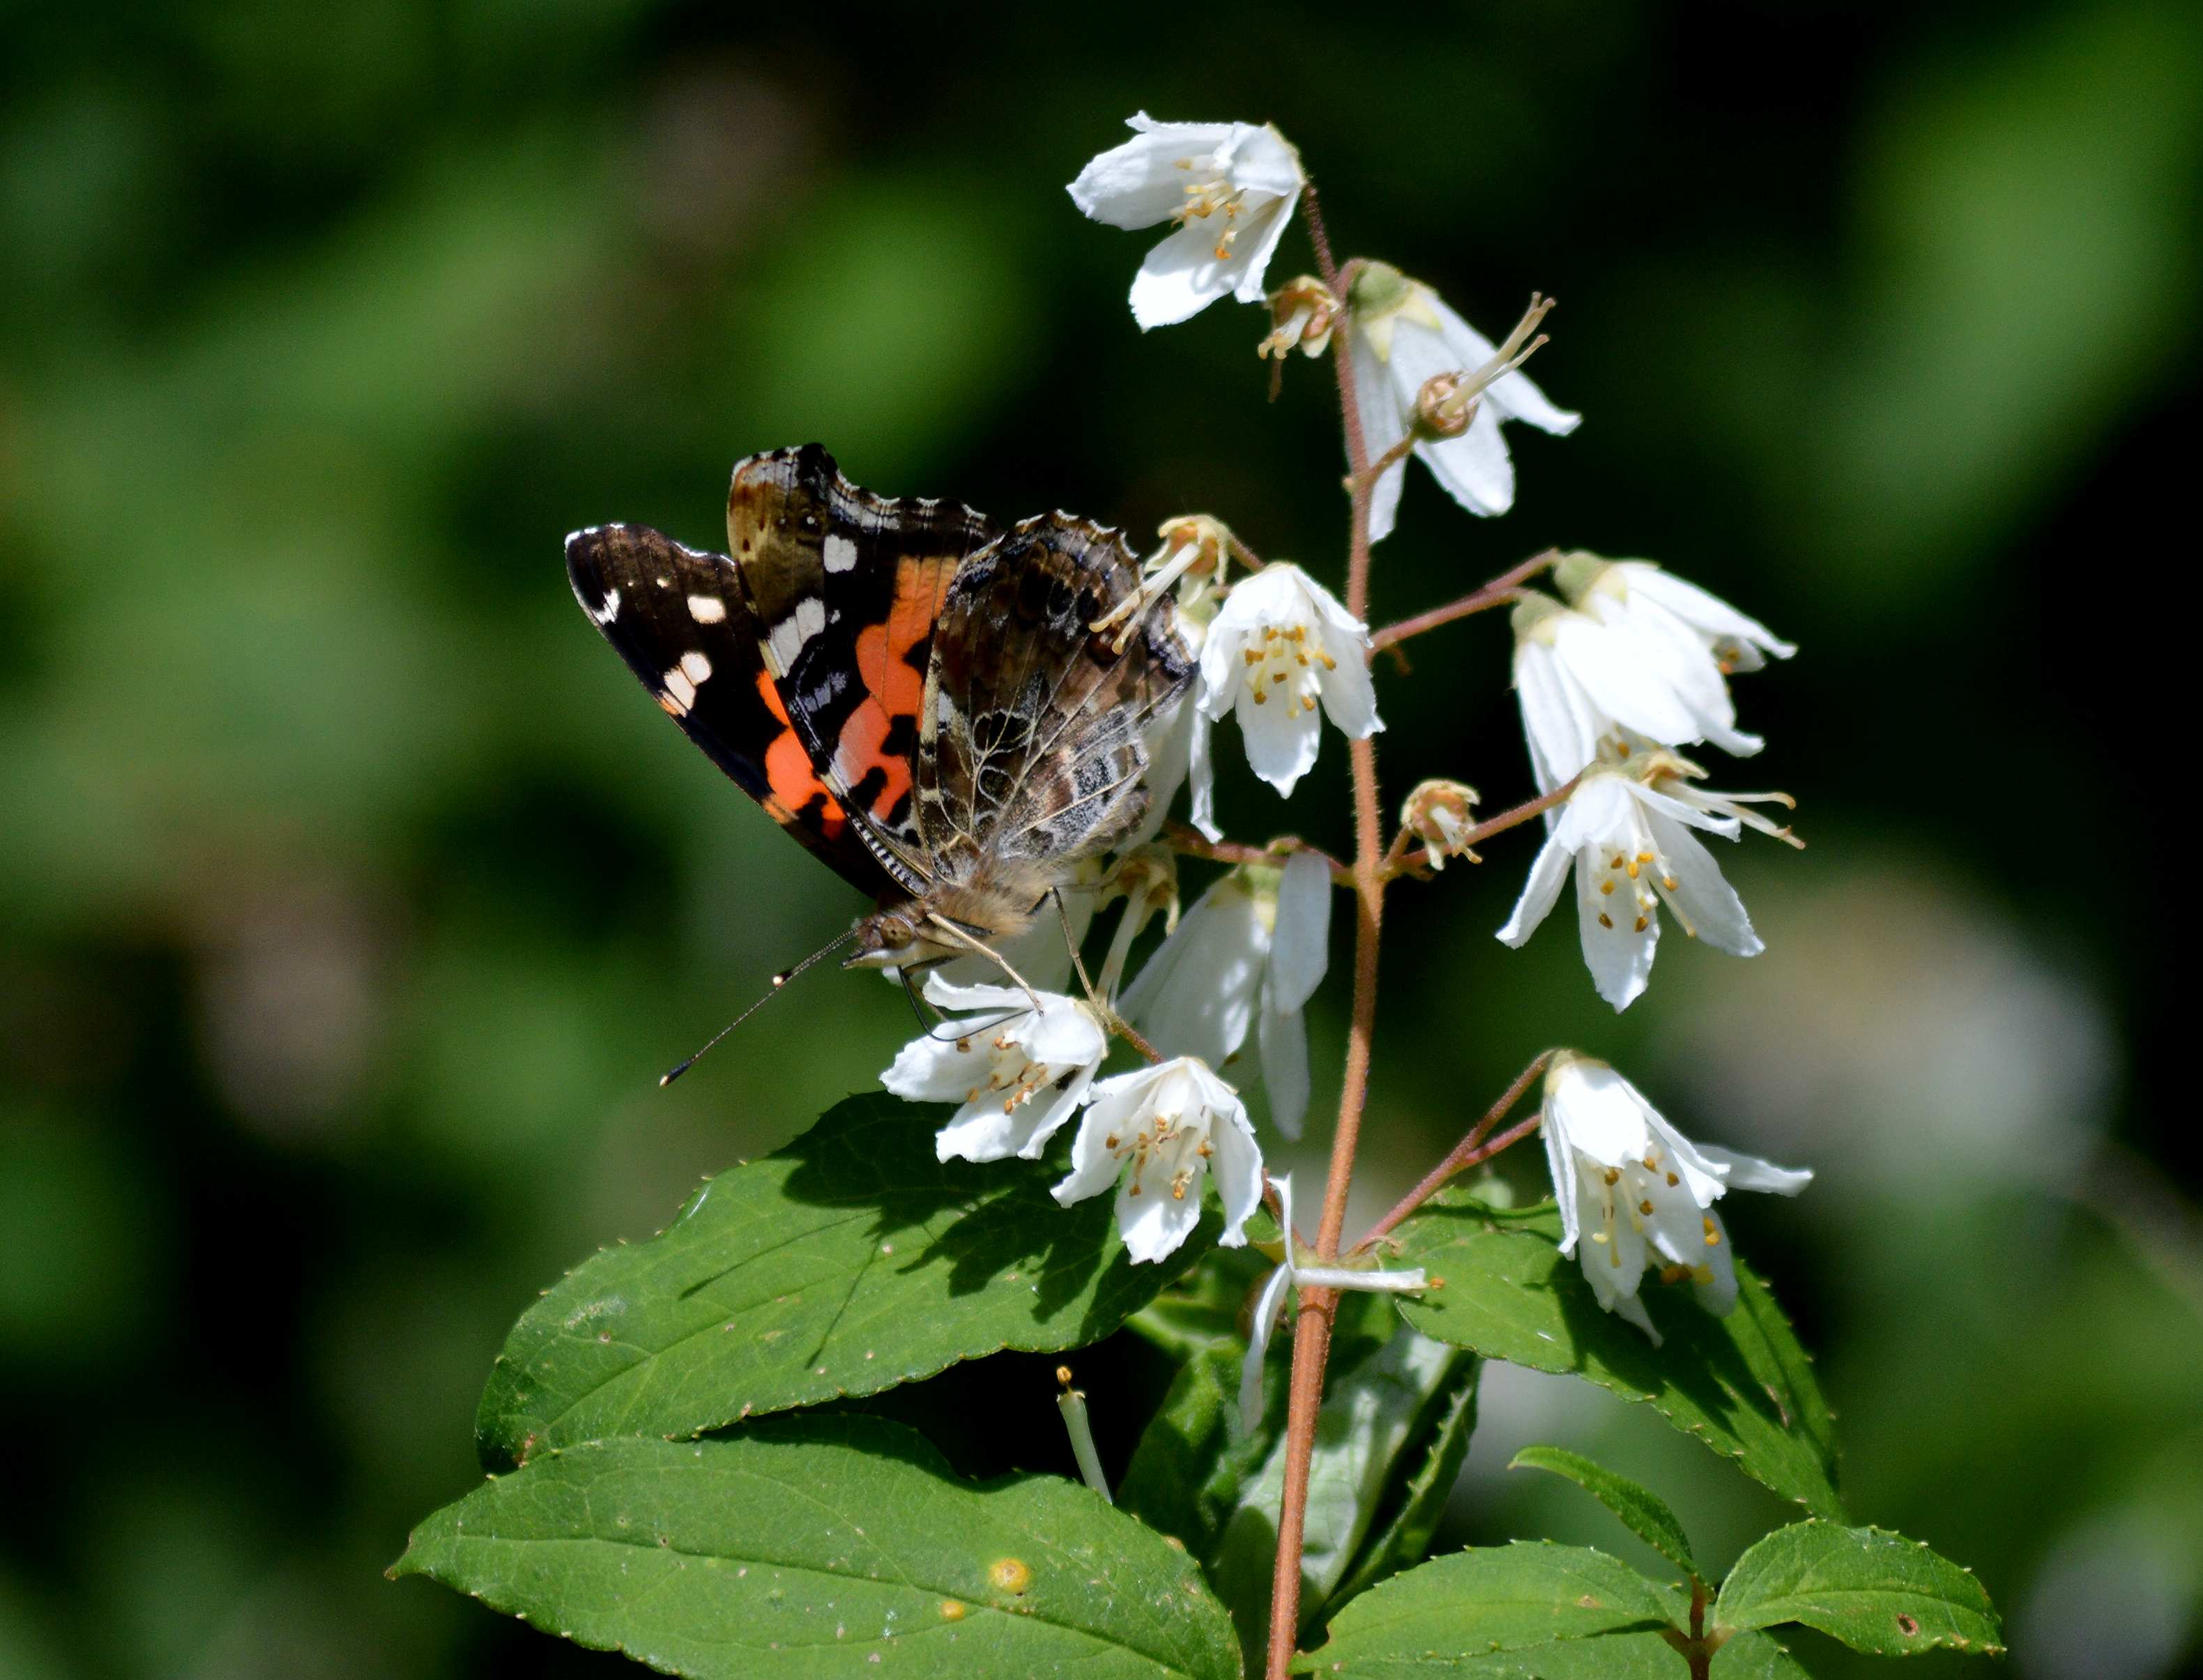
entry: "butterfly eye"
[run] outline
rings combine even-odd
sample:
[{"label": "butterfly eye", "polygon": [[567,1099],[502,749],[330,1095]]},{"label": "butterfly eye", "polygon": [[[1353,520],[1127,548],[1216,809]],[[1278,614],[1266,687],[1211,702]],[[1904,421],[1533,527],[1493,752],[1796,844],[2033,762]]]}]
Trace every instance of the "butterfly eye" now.
[{"label": "butterfly eye", "polygon": [[908,946],[913,938],[912,931],[906,924],[896,921],[889,921],[883,923],[880,930],[881,941],[889,949],[900,950]]}]

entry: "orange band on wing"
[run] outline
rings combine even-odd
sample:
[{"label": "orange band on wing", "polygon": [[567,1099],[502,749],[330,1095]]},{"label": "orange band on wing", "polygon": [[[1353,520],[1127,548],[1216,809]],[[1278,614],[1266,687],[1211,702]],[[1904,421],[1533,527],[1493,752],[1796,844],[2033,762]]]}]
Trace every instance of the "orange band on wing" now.
[{"label": "orange band on wing", "polygon": [[[770,808],[774,817],[783,823],[809,822],[829,840],[837,838],[846,824],[846,814],[826,786],[816,775],[806,752],[789,721],[772,676],[760,669],[754,677],[758,693],[782,729],[764,752],[764,766],[776,809]],[[816,820],[800,815],[818,801]]]}]

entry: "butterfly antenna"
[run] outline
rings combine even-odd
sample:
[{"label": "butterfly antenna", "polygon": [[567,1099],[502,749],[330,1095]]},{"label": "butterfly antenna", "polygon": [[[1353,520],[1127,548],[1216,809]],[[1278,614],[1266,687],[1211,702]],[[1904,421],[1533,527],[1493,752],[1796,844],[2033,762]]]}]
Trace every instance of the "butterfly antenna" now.
[{"label": "butterfly antenna", "polygon": [[791,968],[772,976],[770,990],[717,1033],[697,1051],[663,1076],[659,1082],[661,1088],[673,1082],[773,997],[789,981],[855,936],[854,927]]}]

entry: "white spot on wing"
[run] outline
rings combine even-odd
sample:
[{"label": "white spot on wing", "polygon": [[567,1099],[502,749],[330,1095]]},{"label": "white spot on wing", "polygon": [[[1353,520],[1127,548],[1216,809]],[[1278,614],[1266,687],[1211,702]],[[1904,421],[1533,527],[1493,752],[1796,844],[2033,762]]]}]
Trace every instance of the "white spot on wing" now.
[{"label": "white spot on wing", "polygon": [[791,669],[805,645],[825,628],[826,616],[824,604],[815,598],[799,600],[792,614],[773,627],[767,640],[768,652],[777,675],[784,675]]},{"label": "white spot on wing", "polygon": [[715,624],[724,622],[727,616],[725,602],[718,597],[706,595],[689,595],[686,603],[693,618],[700,624]]},{"label": "white spot on wing", "polygon": [[834,533],[825,539],[823,554],[824,569],[830,573],[842,573],[853,569],[858,557],[856,545],[851,538]]},{"label": "white spot on wing", "polygon": [[588,610],[588,615],[594,623],[601,627],[609,625],[617,618],[621,602],[621,591],[616,587],[608,592],[599,607]]},{"label": "white spot on wing", "polygon": [[682,670],[694,684],[700,686],[712,676],[712,667],[709,658],[703,652],[693,651],[684,654],[680,663]]},{"label": "white spot on wing", "polygon": [[685,715],[694,703],[696,693],[695,685],[685,670],[677,666],[664,673],[663,680],[667,697],[676,703],[681,710],[677,715]]}]

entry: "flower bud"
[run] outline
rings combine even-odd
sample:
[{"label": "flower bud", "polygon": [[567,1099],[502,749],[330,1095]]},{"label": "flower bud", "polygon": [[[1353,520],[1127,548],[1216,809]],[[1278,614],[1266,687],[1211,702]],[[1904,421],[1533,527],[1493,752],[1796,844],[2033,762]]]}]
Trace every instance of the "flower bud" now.
[{"label": "flower bud", "polygon": [[1462,856],[1474,863],[1482,858],[1466,844],[1466,836],[1474,827],[1473,808],[1479,799],[1475,789],[1458,781],[1435,779],[1424,781],[1413,790],[1402,807],[1401,822],[1403,828],[1425,843],[1426,864],[1433,869],[1442,869],[1448,856]]},{"label": "flower bud", "polygon": [[1356,315],[1366,318],[1384,315],[1398,309],[1410,301],[1416,284],[1397,269],[1381,262],[1367,261],[1361,265],[1349,290],[1349,304]]},{"label": "flower bud", "polygon": [[1611,563],[1603,557],[1584,551],[1574,551],[1565,555],[1556,563],[1553,574],[1556,584],[1571,604],[1580,606]]}]

